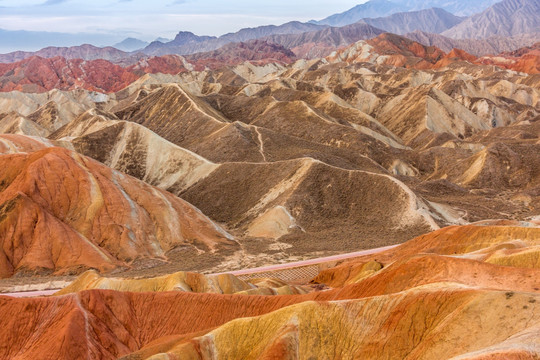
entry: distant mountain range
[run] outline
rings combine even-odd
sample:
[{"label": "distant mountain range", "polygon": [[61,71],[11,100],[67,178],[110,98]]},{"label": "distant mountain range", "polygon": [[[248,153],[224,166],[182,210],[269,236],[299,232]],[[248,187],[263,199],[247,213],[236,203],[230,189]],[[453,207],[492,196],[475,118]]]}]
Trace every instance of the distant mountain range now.
[{"label": "distant mountain range", "polygon": [[60,47],[68,47],[88,43],[98,45],[114,44],[123,39],[121,35],[94,34],[88,33],[81,33],[73,34],[69,33],[51,32],[19,31],[13,31],[0,29],[0,52],[9,52],[13,49],[24,51],[32,51],[35,49],[40,49],[53,46]]},{"label": "distant mountain range", "polygon": [[449,12],[458,16],[470,16],[482,11],[501,0],[391,0],[401,5],[408,7],[410,11],[418,10],[436,7],[437,8],[441,8]]},{"label": "distant mountain range", "polygon": [[[230,43],[215,51],[184,56],[169,55],[141,59],[132,63],[117,64],[104,60],[93,60],[69,59],[58,57],[48,59],[36,56],[21,61],[8,64],[0,64],[0,92],[19,91],[23,92],[40,93],[55,89],[68,91],[78,89],[83,89],[105,93],[117,92],[147,74],[164,74],[173,75],[194,71],[217,70],[249,62],[254,65],[272,64],[274,68],[293,63],[298,59],[295,53],[283,46],[263,40],[252,40],[244,43]],[[418,69],[437,69],[456,62],[467,61],[471,63],[494,65],[534,74],[539,73],[540,43],[531,47],[501,54],[493,57],[487,56],[480,59],[461,50],[453,50],[447,53],[434,46],[426,46],[395,34],[384,33],[364,41],[358,41],[349,46],[341,46],[339,51],[331,51],[336,48],[323,41],[325,37],[315,32],[310,34],[310,48],[319,54],[317,58],[323,58],[326,63],[368,63]],[[366,30],[375,29],[366,24],[356,24],[343,28],[329,28],[320,32],[325,32],[338,29],[350,28],[351,34],[337,34],[336,43],[354,34],[359,37]]]},{"label": "distant mountain range", "polygon": [[143,58],[138,61],[134,56],[119,64],[104,60],[91,60],[85,61],[80,58],[67,58],[58,56],[50,58],[38,56],[32,56],[21,61],[4,64],[0,64],[0,91],[17,91],[39,93],[54,89],[65,90],[74,90],[79,88],[106,93],[119,91],[145,74],[168,74],[172,75],[193,70],[198,71],[236,65],[249,61],[259,64],[270,63],[276,63],[289,64],[296,60],[296,55],[289,50],[279,45],[260,40],[255,40],[245,43],[231,43],[215,51],[182,57],[174,55],[168,55],[157,57]]},{"label": "distant mountain range", "polygon": [[458,0],[371,0],[363,4],[360,4],[342,13],[332,15],[319,21],[312,21],[312,23],[323,25],[338,26],[345,26],[362,20],[366,18],[372,18],[383,17],[402,12],[415,11],[433,8],[441,8],[457,16],[469,16],[482,11],[497,2],[497,0],[472,0],[468,1]]},{"label": "distant mountain range", "polygon": [[266,40],[283,46],[290,49],[300,58],[311,58],[324,57],[337,48],[347,46],[360,40],[372,39],[385,31],[364,23],[360,22],[342,27],[329,27],[321,30],[299,34],[275,35],[264,38]]},{"label": "distant mountain range", "polygon": [[[458,12],[463,12],[460,6],[463,2],[444,0],[371,0],[344,13],[331,16],[317,24],[294,21],[277,26],[273,25],[242,29],[238,32],[225,34],[219,37],[209,36],[201,36],[185,31],[179,32],[173,40],[159,39],[149,44],[139,39],[127,38],[112,47],[101,48],[91,45],[68,47],[48,47],[36,52],[17,51],[0,56],[0,62],[8,63],[22,60],[34,56],[49,58],[59,56],[69,59],[95,60],[103,59],[126,66],[135,63],[144,57],[168,55],[188,55],[215,51],[228,44],[244,42],[259,39],[282,46],[292,51],[298,58],[311,58],[322,57],[339,48],[347,46],[357,41],[373,38],[385,32],[402,35],[428,46],[434,45],[446,51],[457,47],[477,56],[500,53],[531,45],[538,41],[540,34],[540,0],[504,0],[469,18],[453,15],[448,9]],[[493,0],[471,0],[469,9],[479,9],[491,4]],[[420,8],[431,5],[436,5],[441,7],[394,13],[398,10]],[[355,22],[344,26],[331,26],[327,24],[345,24]],[[386,16],[374,16],[378,14],[386,14]],[[44,33],[45,37],[54,33]]]},{"label": "distant mountain range", "polygon": [[130,52],[138,50],[144,48],[149,45],[149,43],[135,38],[127,38],[121,42],[114,45],[112,46],[118,49],[123,51]]},{"label": "distant mountain range", "polygon": [[130,54],[113,47],[106,47],[102,48],[87,44],[80,45],[82,46],[64,47],[48,47],[35,52],[18,51],[6,54],[0,55],[0,63],[9,63],[23,60],[33,56],[37,56],[45,58],[51,58],[59,56],[69,59],[76,59],[91,60],[102,59],[114,62],[119,61],[130,56]]},{"label": "distant mountain range", "polygon": [[403,36],[427,46],[435,46],[444,51],[448,52],[455,48],[463,50],[476,56],[480,56],[488,54],[492,55],[510,51],[525,46],[531,45],[539,41],[540,37],[536,34],[525,34],[508,37],[493,36],[485,39],[455,39],[449,38],[440,34],[435,34],[419,31],[414,31]]},{"label": "distant mountain range", "polygon": [[370,18],[362,19],[361,21],[383,30],[396,34],[402,35],[414,31],[424,31],[434,33],[440,33],[453,27],[465,20],[465,18],[456,16],[440,8],[432,8],[430,9],[398,13],[386,17],[378,18]]},{"label": "distant mountain range", "polygon": [[[292,50],[297,56],[311,58],[325,55],[329,49],[348,45],[359,40],[375,37],[385,31],[401,35],[419,31],[431,34],[443,33],[447,38],[472,39],[530,34],[535,27],[540,33],[540,19],[539,0],[507,0],[490,7],[472,18],[458,17],[447,10],[462,12],[462,1],[437,0],[396,0],[392,2],[385,0],[372,0],[364,4],[359,5],[345,13],[329,17],[329,21],[322,21],[317,24],[311,23],[290,22],[279,26],[267,26],[242,30],[238,32],[224,35],[218,38],[212,37],[198,36],[188,32],[180,32],[174,40],[168,43],[154,42],[141,51],[148,55],[178,54],[183,55],[214,50],[228,43],[261,38],[284,46]],[[532,36],[517,36],[513,40],[497,39],[494,44],[474,42],[470,45],[462,41],[461,47],[477,55],[506,51],[519,47],[531,45],[536,41]],[[468,9],[483,9],[493,3],[493,0],[471,0]],[[421,8],[429,5],[437,5],[442,7],[395,13],[399,9]],[[474,31],[477,23],[482,23],[483,32]],[[371,15],[394,13],[382,17],[375,17]],[[337,24],[350,24],[343,26],[333,26]],[[359,24],[371,25],[369,28]]]},{"label": "distant mountain range", "polygon": [[352,24],[366,18],[373,18],[389,16],[395,13],[408,11],[408,8],[387,0],[371,0],[363,4],[358,5],[342,13],[332,15],[319,21],[312,21],[312,23],[323,25],[338,26],[343,26]]},{"label": "distant mountain range", "polygon": [[328,27],[324,26],[294,21],[278,26],[273,25],[242,29],[235,33],[226,34],[219,37],[202,36],[198,36],[190,32],[182,31],[170,42],[164,43],[157,41],[152,43],[141,51],[148,55],[180,54],[184,55],[215,50],[229,43],[236,42],[243,42],[255,39],[278,34],[299,34],[307,32],[319,30]]},{"label": "distant mountain range", "polygon": [[486,38],[492,36],[512,36],[529,33],[540,33],[540,0],[505,0],[496,4],[482,12],[469,18],[456,26],[442,33],[445,36],[458,39],[468,38],[479,39]]},{"label": "distant mountain range", "polygon": [[359,40],[375,37],[385,31],[402,34],[418,30],[434,32],[441,32],[447,30],[460,23],[465,19],[454,15],[442,9],[432,9],[399,13],[387,17],[377,18],[366,18],[352,24],[340,27],[334,27],[309,23],[291,22],[278,26],[266,26],[254,28],[243,29],[235,33],[231,33],[218,37],[198,36],[190,32],[180,32],[173,41],[167,43],[157,42],[152,43],[141,51],[148,55],[180,54],[185,55],[201,52],[212,51],[228,43],[248,41],[254,39],[261,38],[284,46],[292,50],[300,57],[314,57],[326,55],[328,48],[334,48],[348,45]]}]

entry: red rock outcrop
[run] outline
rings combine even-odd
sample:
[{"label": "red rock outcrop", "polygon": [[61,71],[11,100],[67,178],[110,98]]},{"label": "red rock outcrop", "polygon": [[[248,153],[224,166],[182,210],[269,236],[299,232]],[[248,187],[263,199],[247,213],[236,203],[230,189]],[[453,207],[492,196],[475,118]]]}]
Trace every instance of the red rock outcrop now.
[{"label": "red rock outcrop", "polygon": [[386,33],[370,40],[361,41],[346,48],[333,53],[326,58],[332,62],[344,61],[348,63],[354,63],[369,62],[394,66],[419,69],[440,69],[464,61],[479,65],[494,65],[502,68],[519,71],[531,74],[535,74],[539,72],[540,57],[537,45],[498,55],[488,55],[478,58],[460,49],[453,48],[448,54],[434,46],[425,46],[419,43],[397,35]]},{"label": "red rock outcrop", "polygon": [[[386,33],[367,41],[367,43],[374,47],[382,55],[387,55],[392,56],[393,54],[405,56],[406,58],[413,57],[419,58],[428,63],[434,63],[446,54],[436,47],[428,47],[424,46],[419,43],[412,41],[400,36],[388,33]],[[403,66],[409,64],[406,62],[401,63],[397,58],[394,64],[390,62],[388,63],[397,66]],[[427,64],[419,63],[421,64],[415,64],[415,67],[419,68],[423,66],[427,66]]]},{"label": "red rock outcrop", "polygon": [[[163,293],[122,293],[106,291],[93,291],[59,297],[32,299],[16,299],[0,298],[0,309],[19,316],[5,318],[0,337],[10,347],[1,347],[1,356],[13,359],[53,356],[58,359],[86,358],[97,359],[113,359],[143,347],[141,351],[125,359],[143,359],[159,353],[170,353],[185,359],[203,359],[205,353],[217,350],[225,358],[255,359],[314,356],[331,358],[338,352],[340,358],[353,358],[360,355],[388,359],[400,353],[400,358],[411,352],[419,357],[459,355],[496,346],[510,337],[527,334],[534,340],[534,327],[538,325],[538,294],[452,288],[443,286],[420,289],[385,296],[329,303],[320,300],[331,297],[325,294],[279,297],[235,296]],[[527,348],[517,343],[512,351],[526,352]],[[269,314],[262,317],[233,320],[242,317],[259,316]],[[313,297],[317,302],[302,302]],[[528,317],[528,321],[519,322],[521,317]],[[25,319],[25,326],[20,326],[20,319]],[[476,321],[480,316],[484,321]],[[244,341],[232,341],[240,338]]]},{"label": "red rock outcrop", "polygon": [[273,62],[290,63],[295,59],[295,55],[289,50],[279,45],[257,40],[247,43],[232,43],[212,52],[190,55],[187,59],[180,56],[170,55],[138,59],[127,58],[123,61],[119,61],[123,66],[104,60],[95,60],[87,61],[62,57],[44,58],[37,56],[32,56],[21,61],[7,64],[0,63],[0,91],[45,92],[53,89],[66,90],[83,89],[107,93],[119,91],[136,80],[141,76],[148,73],[176,74],[190,70],[203,70],[207,68],[214,69],[226,66],[239,64],[248,61],[263,64]]},{"label": "red rock outcrop", "polygon": [[388,33],[384,33],[373,39],[358,42],[345,49],[336,52],[327,57],[328,61],[335,62],[344,61],[348,63],[370,62],[378,64],[382,64],[400,67],[423,69],[431,68],[435,63],[445,56],[444,52],[437,48],[432,46],[427,47],[416,42],[400,36]]},{"label": "red rock outcrop", "polygon": [[454,48],[449,53],[445,55],[435,64],[433,68],[442,68],[447,66],[455,62],[462,61],[467,61],[472,63],[476,61],[477,57],[468,53],[463,50]]},{"label": "red rock outcrop", "polygon": [[83,61],[79,59],[69,60],[59,57],[48,59],[37,57],[32,57],[19,62],[8,64],[0,64],[1,90],[5,91],[42,92],[54,89],[67,90],[80,88],[97,91],[106,92],[118,91],[138,78],[135,74],[119,66],[104,60]]},{"label": "red rock outcrop", "polygon": [[486,65],[494,65],[503,68],[514,70],[531,74],[536,74],[540,73],[540,43],[535,43],[533,46],[521,48],[510,52],[504,52],[496,56],[485,56],[478,59],[475,63]]}]

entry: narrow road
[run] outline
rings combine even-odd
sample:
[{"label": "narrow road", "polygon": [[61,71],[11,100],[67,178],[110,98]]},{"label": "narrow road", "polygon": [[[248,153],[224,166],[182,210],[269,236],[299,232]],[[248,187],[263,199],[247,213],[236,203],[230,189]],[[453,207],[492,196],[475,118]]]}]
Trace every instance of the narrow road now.
[{"label": "narrow road", "polygon": [[226,272],[217,274],[215,275],[224,274],[242,275],[263,272],[280,270],[311,265],[314,265],[327,262],[343,260],[357,257],[379,253],[388,250],[392,249],[398,246],[398,245],[389,246],[380,248],[365,250],[357,252],[338,255],[314,259],[296,262],[273,265],[262,267],[241,270]]},{"label": "narrow road", "polygon": [[[342,260],[379,253],[399,246],[397,245],[390,246],[379,248],[344,254],[320,258],[296,262],[273,265],[255,268],[233,271],[216,274],[214,275],[225,274],[242,275],[258,273],[281,270],[306,266],[329,262]],[[0,293],[0,296],[6,296],[18,298],[24,298],[44,296],[49,296],[61,289],[54,289],[52,290],[19,292],[9,293]]]}]

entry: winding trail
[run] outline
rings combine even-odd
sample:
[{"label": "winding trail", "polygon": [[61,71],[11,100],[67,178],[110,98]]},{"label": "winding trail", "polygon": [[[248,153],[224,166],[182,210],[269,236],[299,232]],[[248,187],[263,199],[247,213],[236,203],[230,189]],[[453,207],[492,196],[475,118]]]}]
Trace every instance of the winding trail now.
[{"label": "winding trail", "polygon": [[[248,269],[227,272],[214,274],[214,275],[227,274],[232,274],[236,276],[249,275],[291,269],[317,265],[323,263],[349,259],[361,256],[376,254],[396,247],[399,245],[393,245],[384,247],[360,251],[351,253],[343,254],[320,258],[295,262],[280,264]],[[0,296],[6,296],[18,298],[24,298],[46,296],[52,295],[60,289],[52,289],[50,290],[31,291],[8,293],[0,293]]]},{"label": "winding trail", "polygon": [[264,145],[262,135],[259,130],[258,127],[254,126],[255,132],[257,133],[259,145],[259,150],[263,158],[263,162],[267,162],[266,156],[264,153]]}]

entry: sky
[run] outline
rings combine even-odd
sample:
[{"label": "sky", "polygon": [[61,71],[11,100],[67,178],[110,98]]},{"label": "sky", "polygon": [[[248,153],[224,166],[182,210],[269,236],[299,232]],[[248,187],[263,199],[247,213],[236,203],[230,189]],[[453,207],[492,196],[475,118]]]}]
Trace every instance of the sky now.
[{"label": "sky", "polygon": [[321,19],[329,15],[344,11],[367,0],[274,0],[270,1],[250,0],[115,0],[108,1],[101,0],[0,0],[0,28],[7,30],[20,30],[77,33],[96,33],[112,35],[116,37],[135,37],[143,40],[150,41],[158,37],[171,38],[180,31],[191,31],[199,35],[220,35],[247,27],[272,24],[278,25],[292,20],[307,21],[313,19]]}]

